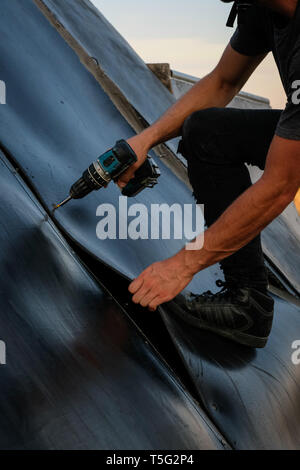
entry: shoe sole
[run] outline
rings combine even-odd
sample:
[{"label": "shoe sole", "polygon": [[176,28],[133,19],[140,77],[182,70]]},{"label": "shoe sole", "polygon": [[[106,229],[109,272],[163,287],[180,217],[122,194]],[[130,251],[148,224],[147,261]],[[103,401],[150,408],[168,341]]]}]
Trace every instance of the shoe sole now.
[{"label": "shoe sole", "polygon": [[190,315],[186,314],[181,308],[174,304],[172,307],[172,311],[183,320],[187,323],[200,329],[209,331],[226,338],[231,340],[239,344],[250,347],[255,348],[264,348],[268,341],[268,337],[257,337],[253,335],[249,335],[245,333],[237,331],[226,329],[221,330],[215,327],[210,326],[206,324],[200,320],[194,318]]}]

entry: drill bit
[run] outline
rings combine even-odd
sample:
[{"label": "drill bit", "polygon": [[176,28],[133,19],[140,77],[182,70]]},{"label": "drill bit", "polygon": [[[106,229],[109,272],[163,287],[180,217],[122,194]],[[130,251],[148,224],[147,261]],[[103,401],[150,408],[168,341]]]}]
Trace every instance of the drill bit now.
[{"label": "drill bit", "polygon": [[72,198],[71,196],[67,196],[69,197],[67,198],[60,203],[56,205],[54,205],[52,213],[54,213],[54,211],[61,207],[71,200]]}]

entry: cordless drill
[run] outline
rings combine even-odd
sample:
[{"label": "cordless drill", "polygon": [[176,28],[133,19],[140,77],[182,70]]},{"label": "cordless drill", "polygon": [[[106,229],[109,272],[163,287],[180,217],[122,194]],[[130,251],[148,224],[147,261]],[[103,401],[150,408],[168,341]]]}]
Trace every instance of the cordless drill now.
[{"label": "cordless drill", "polygon": [[[135,153],[128,143],[124,140],[119,140],[113,148],[109,150],[102,155],[84,171],[82,177],[73,184],[70,190],[68,198],[53,207],[53,211],[64,205],[72,199],[81,199],[93,191],[107,186],[112,180],[116,181],[121,174],[137,161],[137,157]],[[136,195],[145,188],[151,188],[157,184],[157,180],[160,175],[159,168],[149,156],[144,163],[135,173],[135,177],[131,179],[127,185],[123,188],[122,193],[125,196],[132,197]]]}]

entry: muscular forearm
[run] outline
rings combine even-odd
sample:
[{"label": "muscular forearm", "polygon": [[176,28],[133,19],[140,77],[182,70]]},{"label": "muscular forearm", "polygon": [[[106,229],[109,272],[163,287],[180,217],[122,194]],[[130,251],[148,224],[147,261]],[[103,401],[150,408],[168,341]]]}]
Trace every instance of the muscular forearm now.
[{"label": "muscular forearm", "polygon": [[300,181],[299,163],[300,151],[299,142],[285,139],[275,136],[269,150],[264,174],[260,180],[241,195],[205,233],[199,236],[204,242],[203,248],[197,251],[182,250],[177,255],[185,267],[190,266],[191,272],[195,273],[233,254],[249,242],[265,228],[271,221],[277,217],[294,198],[299,187]]},{"label": "muscular forearm", "polygon": [[[154,311],[158,305],[170,301],[188,285],[196,273],[230,255],[246,244],[253,238],[287,206],[294,196],[293,192],[296,188],[293,183],[294,190],[287,190],[284,184],[272,185],[272,181],[265,181],[261,179],[230,206],[217,222],[204,233],[204,244],[203,248],[196,251],[181,250],[178,254],[164,261],[156,263],[150,266],[136,279],[131,284],[129,289],[133,296],[133,301]],[[199,236],[201,242],[203,236]]]},{"label": "muscular forearm", "polygon": [[193,244],[193,251],[183,249],[174,256],[162,262],[156,263],[150,266],[130,285],[129,289],[133,296],[133,301],[154,310],[161,304],[170,301],[188,285],[196,273],[210,266],[232,254],[246,244],[253,238],[272,220],[279,214],[293,197],[277,189],[261,180],[253,186],[231,205],[223,215],[205,233],[197,237],[201,243],[204,237],[204,247],[200,249]]},{"label": "muscular forearm", "polygon": [[153,147],[180,135],[185,119],[194,112],[212,107],[225,107],[234,97],[238,93],[257,66],[263,60],[264,56],[251,57],[243,56],[235,51],[228,45],[217,67],[209,74],[201,80],[187,93],[170,108],[156,122],[139,134],[128,139],[129,144],[135,152],[138,158],[137,162],[121,175],[117,185],[124,187],[133,176],[136,170],[140,167],[147,157],[148,151]]},{"label": "muscular forearm", "polygon": [[258,65],[263,59],[265,55],[254,57],[249,57],[239,54],[228,45],[223,54],[220,61],[214,70],[200,81],[187,93],[179,100],[157,121],[138,136],[138,145],[136,139],[132,144],[143,147],[142,151],[149,149],[158,144],[180,135],[183,124],[186,118],[194,112],[200,110],[212,107],[225,107],[234,97],[240,90]]},{"label": "muscular forearm", "polygon": [[222,79],[218,73],[214,71],[201,80],[187,93],[170,108],[166,111],[164,115],[153,124],[138,135],[131,138],[127,141],[135,152],[138,158],[137,164],[133,165],[119,177],[118,184],[120,187],[124,187],[134,175],[135,172],[146,158],[149,150],[157,145],[180,135],[182,127],[186,118],[196,111],[212,107],[225,107],[233,98],[240,89],[242,82],[238,85]]},{"label": "muscular forearm", "polygon": [[198,242],[203,244],[203,248],[199,250],[195,251],[196,245],[191,244],[186,247],[194,250],[192,251],[185,249],[178,253],[179,258],[185,266],[189,266],[190,271],[194,274],[205,268],[218,262],[234,253],[244,246],[259,234],[272,220],[278,216],[293,199],[292,192],[285,192],[283,188],[270,184],[262,178],[238,198],[208,230],[203,234],[199,235]]}]

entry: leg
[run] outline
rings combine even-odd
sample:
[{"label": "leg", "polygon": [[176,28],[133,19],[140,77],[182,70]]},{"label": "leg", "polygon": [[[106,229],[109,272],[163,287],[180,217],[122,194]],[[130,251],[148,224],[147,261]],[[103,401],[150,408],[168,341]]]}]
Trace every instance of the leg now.
[{"label": "leg", "polygon": [[[252,164],[264,169],[266,158],[281,112],[274,110],[248,110],[224,108],[213,108],[194,113],[185,122],[179,151],[187,159],[189,176],[197,202],[205,205],[205,218],[207,226],[213,224],[232,202],[251,186],[250,176],[245,163]],[[222,261],[221,265],[226,280],[233,278],[238,280],[242,283],[264,290],[267,285],[267,275],[261,246],[260,235],[246,246],[230,257]]]}]

